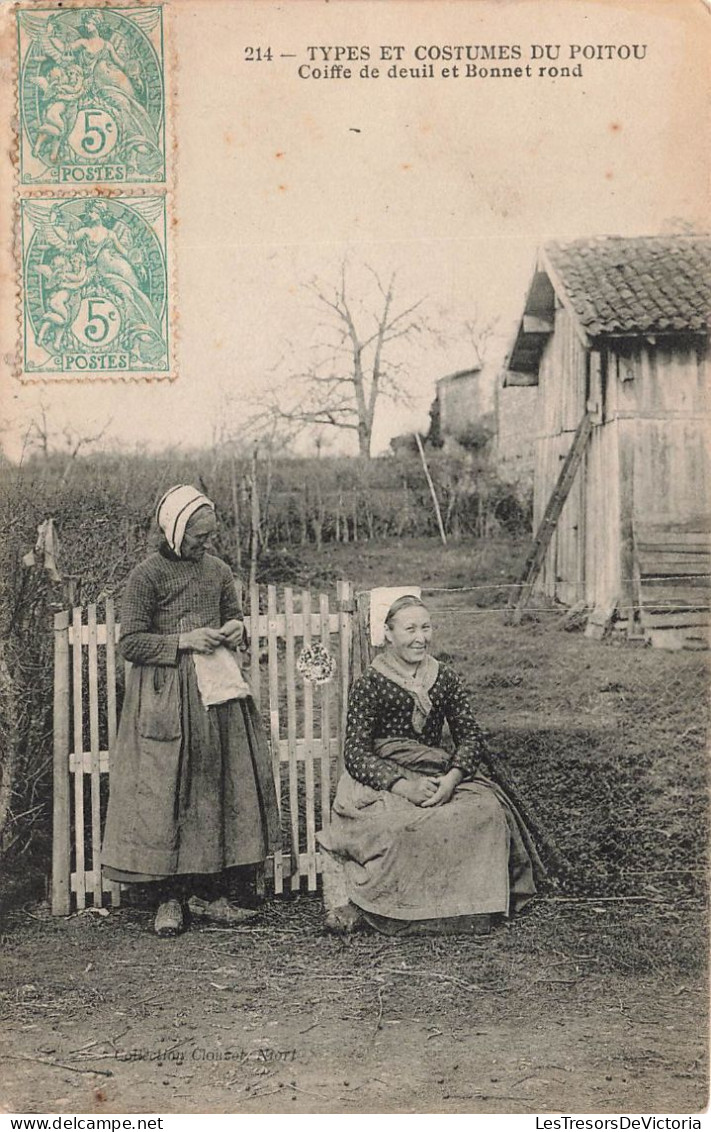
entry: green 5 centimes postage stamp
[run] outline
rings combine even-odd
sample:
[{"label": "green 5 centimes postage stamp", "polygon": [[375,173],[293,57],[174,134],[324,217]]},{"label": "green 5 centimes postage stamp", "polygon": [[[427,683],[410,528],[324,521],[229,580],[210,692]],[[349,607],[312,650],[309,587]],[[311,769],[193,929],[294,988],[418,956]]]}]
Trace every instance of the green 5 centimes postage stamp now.
[{"label": "green 5 centimes postage stamp", "polygon": [[20,203],[21,217],[23,374],[27,377],[91,377],[168,376],[170,363],[168,276],[166,249],[166,202],[163,196],[137,196],[106,198],[88,197],[23,199]]},{"label": "green 5 centimes postage stamp", "polygon": [[22,9],[17,12],[19,63],[20,181],[24,185],[54,185],[77,186],[108,182],[157,183],[165,182],[165,96],[162,7]]}]

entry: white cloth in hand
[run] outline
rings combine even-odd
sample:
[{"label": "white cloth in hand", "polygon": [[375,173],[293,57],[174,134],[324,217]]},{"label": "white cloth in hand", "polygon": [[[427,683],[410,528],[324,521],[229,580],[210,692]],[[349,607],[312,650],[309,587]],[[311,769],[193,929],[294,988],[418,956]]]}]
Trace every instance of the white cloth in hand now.
[{"label": "white cloth in hand", "polygon": [[201,700],[205,708],[237,699],[244,699],[251,695],[251,688],[242,673],[235,654],[223,646],[219,646],[210,654],[192,653]]}]

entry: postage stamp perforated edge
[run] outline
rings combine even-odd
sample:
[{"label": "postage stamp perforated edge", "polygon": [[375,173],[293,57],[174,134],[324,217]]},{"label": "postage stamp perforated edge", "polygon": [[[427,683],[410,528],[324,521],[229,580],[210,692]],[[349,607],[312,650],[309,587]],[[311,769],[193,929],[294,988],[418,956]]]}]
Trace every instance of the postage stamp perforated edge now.
[{"label": "postage stamp perforated edge", "polygon": [[[5,73],[14,94],[14,119],[10,129],[9,164],[12,175],[12,199],[8,203],[7,214],[13,220],[6,230],[11,234],[8,248],[14,266],[15,318],[15,352],[4,356],[10,375],[24,384],[107,382],[172,382],[178,378],[178,352],[180,329],[178,302],[177,257],[174,252],[175,235],[179,228],[175,192],[178,176],[178,140],[173,118],[176,98],[177,55],[170,29],[172,18],[169,5],[153,4],[162,11],[165,167],[166,181],[153,185],[141,185],[129,182],[110,186],[96,184],[78,191],[35,185],[23,185],[20,180],[20,67],[16,52],[8,52]],[[23,200],[62,199],[80,199],[145,196],[150,195],[165,197],[166,236],[164,248],[167,280],[167,304],[168,366],[161,370],[133,369],[118,371],[105,370],[100,373],[81,373],[56,370],[51,373],[28,372],[24,365],[24,294],[25,284],[22,255],[21,209]],[[27,0],[21,0],[6,9],[4,13],[12,28],[10,42],[16,43],[16,12],[26,8],[32,10],[35,6]],[[130,8],[128,4],[114,5],[95,0],[89,4],[72,4],[73,9]],[[66,10],[66,5],[57,4],[52,10]],[[50,10],[51,4],[45,3],[44,7]]]},{"label": "postage stamp perforated edge", "polygon": [[[23,188],[89,187],[93,184],[121,184],[127,187],[170,184],[170,108],[172,100],[171,69],[166,64],[166,13],[163,5],[87,4],[34,6],[26,1],[13,7],[16,39],[15,79],[18,138],[18,179]],[[136,27],[135,35],[146,56],[142,74],[136,60],[126,59],[125,39],[121,57],[117,54],[115,39],[100,22],[107,12]],[[46,33],[47,22],[80,12],[95,26],[72,44]],[[32,145],[24,102],[32,86],[40,86],[45,96],[43,111],[46,117]],[[155,123],[134,92],[137,83],[153,79],[154,96],[160,90],[161,121]],[[111,159],[111,149],[119,145],[118,154],[128,159],[128,164]],[[76,64],[90,55],[82,68]],[[59,161],[59,148],[67,160]],[[37,74],[26,75],[26,70],[38,70]],[[91,155],[102,159],[92,162]],[[91,57],[87,43],[95,53]]]},{"label": "postage stamp perforated edge", "polygon": [[[125,192],[118,189],[84,193],[36,192],[16,198],[13,246],[16,272],[17,349],[13,374],[24,383],[84,382],[171,381],[176,379],[176,273],[170,230],[176,226],[173,193]],[[163,303],[160,318],[154,319],[146,304],[148,297],[136,283],[145,249],[135,247],[132,233],[145,233],[155,263],[157,244],[163,261]],[[118,350],[111,361],[107,349],[123,330],[138,349]],[[36,341],[44,325],[43,338],[60,347],[54,350],[54,364],[47,357],[39,368],[43,344]],[[28,267],[42,268],[43,287],[38,283],[34,295],[28,279]],[[74,232],[52,225],[51,212],[58,209],[57,220],[71,216]],[[155,357],[159,323],[160,341],[164,351],[158,363]],[[63,349],[69,334],[75,347],[71,353]],[[46,220],[49,231],[38,232],[41,222]],[[43,316],[38,327],[37,309],[41,305]],[[124,247],[120,237],[125,234],[130,247]],[[37,240],[41,240],[43,254],[39,254]],[[126,234],[121,225],[131,221]],[[98,246],[106,246],[101,259]],[[89,211],[96,209],[98,214],[89,218]],[[129,259],[127,250],[138,253]],[[43,300],[38,303],[37,287]]]}]

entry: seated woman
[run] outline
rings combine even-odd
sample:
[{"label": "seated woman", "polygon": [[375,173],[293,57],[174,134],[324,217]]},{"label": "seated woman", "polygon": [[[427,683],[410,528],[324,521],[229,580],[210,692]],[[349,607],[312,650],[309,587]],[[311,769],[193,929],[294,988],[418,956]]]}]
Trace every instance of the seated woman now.
[{"label": "seated woman", "polygon": [[[428,609],[418,596],[406,593],[395,600],[385,614],[385,649],[353,686],[349,698],[344,756],[346,769],[338,785],[330,826],[319,834],[320,845],[327,851],[324,869],[325,898],[329,904],[328,886],[335,873],[332,855],[344,865],[347,899],[374,927],[387,932],[427,928],[470,929],[478,922],[471,918],[510,913],[535,895],[532,861],[538,858],[524,824],[502,789],[481,774],[481,761],[487,759],[485,746],[459,675],[429,654],[432,629]],[[353,915],[340,908],[330,914],[330,926],[343,929],[353,926]],[[452,756],[440,747],[445,720],[456,748]]]}]

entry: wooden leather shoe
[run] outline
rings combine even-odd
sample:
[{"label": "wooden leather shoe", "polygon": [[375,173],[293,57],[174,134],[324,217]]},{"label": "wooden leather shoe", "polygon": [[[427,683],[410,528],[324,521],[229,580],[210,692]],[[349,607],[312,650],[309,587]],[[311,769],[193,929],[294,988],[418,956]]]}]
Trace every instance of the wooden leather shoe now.
[{"label": "wooden leather shoe", "polygon": [[366,925],[363,916],[359,908],[350,902],[329,910],[324,921],[325,930],[335,934],[348,935]]},{"label": "wooden leather shoe", "polygon": [[154,926],[155,934],[163,938],[168,938],[176,936],[184,930],[184,918],[181,903],[176,899],[171,899],[160,904],[155,917]]},{"label": "wooden leather shoe", "polygon": [[224,897],[208,902],[193,895],[188,902],[188,908],[191,918],[208,922],[228,927],[240,925],[256,918],[259,914],[256,910],[243,908],[233,905]]}]

